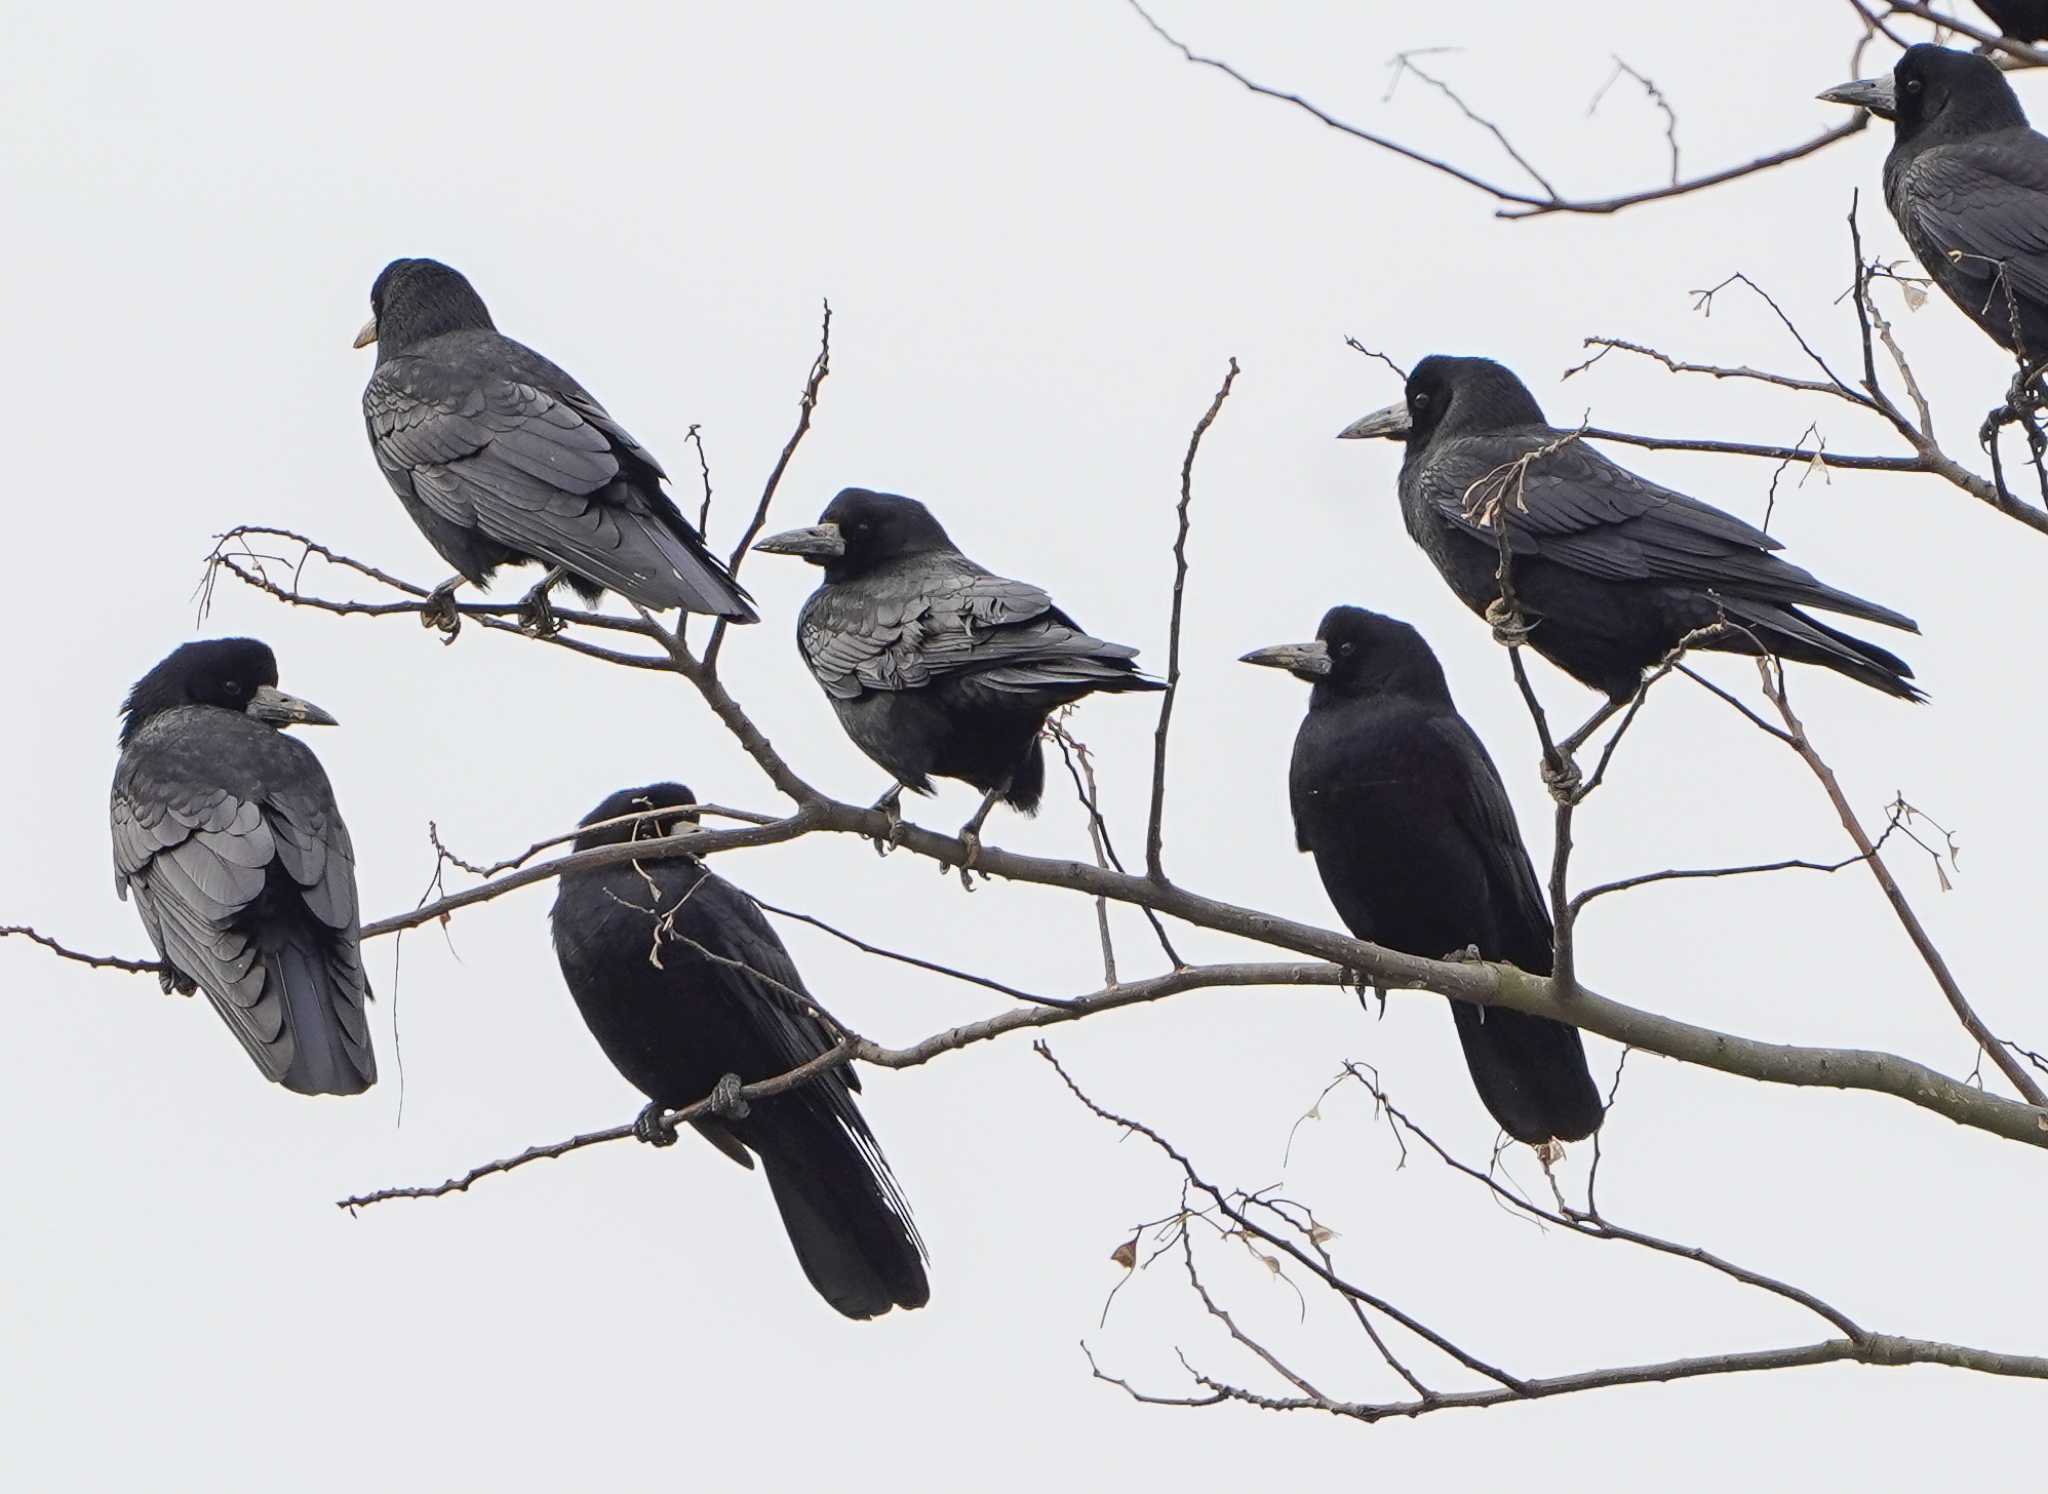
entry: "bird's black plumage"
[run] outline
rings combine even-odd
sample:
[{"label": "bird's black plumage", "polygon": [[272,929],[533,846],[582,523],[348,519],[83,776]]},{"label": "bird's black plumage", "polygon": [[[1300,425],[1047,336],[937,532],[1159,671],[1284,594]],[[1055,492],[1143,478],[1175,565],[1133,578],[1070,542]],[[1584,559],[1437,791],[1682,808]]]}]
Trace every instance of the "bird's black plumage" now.
[{"label": "bird's black plumage", "polygon": [[[707,1098],[727,1074],[749,1084],[787,1073],[831,1048],[835,1041],[810,1007],[803,979],[755,902],[694,858],[674,857],[572,872],[562,875],[550,921],[562,974],[592,1034],[623,1077],[659,1106],[675,1108]],[[925,1304],[929,1295],[921,1242],[887,1162],[852,1097],[860,1084],[852,1069],[840,1066],[792,1090],[752,1101],[745,1117],[702,1118],[695,1125],[719,1149],[749,1169],[758,1154],[801,1267],[820,1295],[841,1314],[860,1319]],[[584,819],[577,851],[662,836],[693,815],[690,790],[667,782],[614,793]],[[620,825],[604,822],[660,809],[677,812]]]},{"label": "bird's black plumage", "polygon": [[378,363],[362,397],[366,426],[377,462],[410,516],[441,555],[472,584],[481,584],[501,565],[534,562],[565,568],[570,584],[591,600],[609,588],[655,611],[679,607],[748,623],[757,620],[747,596],[662,489],[664,470],[577,381],[543,356],[498,332],[481,298],[462,274],[431,259],[398,259],[383,269],[371,289],[373,316],[358,342],[376,341]]},{"label": "bird's black plumage", "polygon": [[1744,521],[1623,469],[1577,437],[1549,426],[1529,389],[1507,368],[1487,359],[1431,356],[1416,364],[1401,404],[1367,416],[1342,433],[1345,437],[1388,436],[1407,441],[1398,488],[1406,528],[1461,601],[1482,617],[1500,595],[1498,522],[1505,521],[1513,558],[1511,578],[1518,605],[1532,625],[1528,645],[1580,681],[1621,701],[1635,693],[1643,670],[1659,661],[1688,633],[1725,619],[1733,628],[1699,646],[1753,655],[1758,645],[1785,659],[1819,664],[1891,695],[1918,700],[1910,667],[1895,654],[1815,620],[1799,609],[1812,606],[1917,632],[1912,619],[1826,585],[1773,553],[1782,544]]},{"label": "bird's black plumage", "polygon": [[364,1010],[371,993],[358,948],[359,915],[351,841],[318,758],[280,728],[294,723],[333,724],[325,712],[279,692],[273,651],[253,639],[222,639],[182,645],[142,678],[128,695],[110,809],[117,892],[133,899],[164,966],[164,989],[203,990],[266,1077],[300,1093],[355,1094],[374,1084],[376,1069]]},{"label": "bird's black plumage", "polygon": [[1920,43],[1904,51],[1890,76],[1843,85],[1820,96],[1865,107],[1895,122],[1894,142],[1884,166],[1885,200],[1911,250],[1944,293],[1998,344],[2032,365],[2048,357],[2048,138],[2033,130],[2005,74],[1982,55]]},{"label": "bird's black plumage", "polygon": [[854,743],[905,787],[929,794],[932,776],[960,779],[1027,813],[1035,811],[1045,782],[1039,731],[1050,712],[1093,692],[1158,690],[1162,684],[1136,672],[1134,648],[1091,637],[1036,586],[995,575],[962,555],[924,504],[908,498],[849,487],[833,498],[815,527],[770,537],[755,548],[804,556],[825,568],[825,580],[807,601],[798,620],[798,647]]},{"label": "bird's black plumage", "polygon": [[1977,6],[1999,29],[2002,35],[2013,39],[2034,42],[2048,40],[2048,0],[1976,0]]},{"label": "bird's black plumage", "polygon": [[[1552,970],[1552,925],[1507,795],[1486,749],[1454,707],[1442,670],[1427,643],[1408,624],[1351,606],[1327,612],[1313,644],[1283,646],[1246,655],[1246,662],[1282,667],[1313,683],[1309,709],[1297,735],[1288,779],[1298,847],[1311,854],[1338,915],[1354,935],[1418,957],[1437,958],[1475,946],[1481,956],[1546,976]],[[1603,1110],[1575,1027],[1513,1011],[1452,1001],[1456,1025],[1475,1088],[1498,1124],[1519,1141],[1577,1140],[1598,1129]]]}]

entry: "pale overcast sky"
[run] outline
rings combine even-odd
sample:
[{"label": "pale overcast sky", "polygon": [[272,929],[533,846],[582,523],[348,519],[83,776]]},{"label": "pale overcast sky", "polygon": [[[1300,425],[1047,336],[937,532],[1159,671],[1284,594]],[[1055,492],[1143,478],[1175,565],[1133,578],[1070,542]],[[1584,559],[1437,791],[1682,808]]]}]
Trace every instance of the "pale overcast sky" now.
[{"label": "pale overcast sky", "polygon": [[[1700,360],[1797,366],[1768,312],[1736,295],[1697,316],[1689,292],[1748,270],[1835,356],[1852,356],[1845,215],[1857,188],[1872,252],[1904,252],[1877,194],[1886,129],[1767,177],[1615,218],[1498,223],[1486,199],[1179,62],[1121,3],[804,5],[152,7],[6,2],[0,55],[12,579],[0,912],[90,949],[147,953],[134,911],[114,900],[104,814],[121,695],[194,626],[208,536],[242,520],[292,526],[424,583],[444,575],[365,450],[357,402],[371,356],[349,350],[375,272],[394,255],[435,255],[469,272],[502,326],[567,366],[677,473],[702,423],[725,545],[787,434],[825,296],[836,309],[832,378],[774,517],[802,524],[847,483],[922,496],[976,559],[1047,586],[1092,630],[1164,661],[1171,511],[1186,436],[1234,354],[1245,370],[1200,463],[1168,860],[1190,886],[1320,922],[1332,916],[1286,821],[1285,762],[1305,692],[1231,661],[1353,601],[1415,621],[1504,770],[1539,860],[1550,839],[1529,725],[1500,652],[1405,538],[1394,499],[1399,448],[1329,439],[1400,386],[1343,345],[1492,354],[1521,371],[1557,422],[1791,441],[1814,419],[1836,449],[1890,449],[1836,406],[1609,361],[1561,386],[1588,333],[1636,338]],[[839,1320],[803,1283],[762,1184],[702,1146],[598,1148],[439,1200],[342,1215],[331,1201],[630,1119],[641,1102],[599,1055],[559,982],[539,887],[463,914],[447,929],[367,946],[383,1081],[358,1102],[308,1101],[265,1085],[205,1005],[0,942],[11,1041],[0,1071],[7,1205],[0,1227],[0,1465],[14,1488],[973,1487],[1794,1487],[1989,1481],[2024,1468],[2040,1387],[1939,1371],[1836,1368],[1623,1391],[1368,1428],[1307,1415],[1145,1409],[1090,1377],[1077,1342],[1149,1390],[1185,1389],[1173,1351],[1246,1385],[1284,1390],[1205,1318],[1170,1263],[1133,1282],[1098,1328],[1117,1243],[1177,1200],[1171,1168],[1079,1110],[1022,1038],[869,1080],[865,1105],[931,1243],[931,1307],[866,1325]],[[1818,1321],[1690,1267],[1532,1228],[1418,1155],[1406,1167],[1356,1091],[1327,1103],[1282,1164],[1289,1129],[1345,1057],[1377,1063],[1397,1100],[1468,1158],[1491,1142],[1437,997],[1397,995],[1382,1022],[1326,990],[1205,993],[1057,1031],[1056,1049],[1102,1102],[1157,1123],[1219,1177],[1312,1200],[1352,1275],[1525,1376],[1823,1337]],[[2048,1348],[2041,1157],[1885,1099],[1774,1089],[1637,1056],[1608,1129],[1600,1198],[1613,1216],[1801,1283],[1872,1327],[2026,1352]],[[1961,836],[1954,892],[1913,852],[1895,863],[1964,985],[1999,1031],[2048,1047],[2030,938],[2039,921],[2040,580],[2048,543],[1932,479],[1786,482],[1771,521],[1801,563],[1921,619],[1906,652],[1934,700],[1917,709],[1805,672],[1796,699],[1869,819],[1899,790]],[[312,735],[355,835],[367,913],[410,908],[430,877],[429,819],[468,856],[493,858],[566,826],[615,787],[678,776],[715,799],[774,809],[773,792],[683,685],[471,629],[449,650],[414,625],[296,613],[230,585],[200,633],[255,633],[342,727]],[[1839,117],[1811,96],[1847,75],[1847,6],[1769,6],[1740,21],[1657,4],[1243,5],[1157,0],[1184,38],[1357,120],[1513,177],[1483,136],[1422,87],[1383,100],[1387,56],[1421,46],[1567,190],[1602,193],[1663,179],[1662,122],[1625,86],[1586,116],[1617,52],[1677,104],[1688,171],[1799,141]],[[1762,1039],[1882,1047],[1966,1073],[1972,1051],[1865,876],[1666,887],[1601,903],[1582,926],[1582,975],[1619,999]],[[1693,686],[1664,688],[1580,825],[1581,882],[1662,866],[1846,854],[1829,808],[1798,764]],[[726,876],[873,938],[1060,993],[1100,983],[1092,913],[1079,900],[994,883],[969,898],[925,862],[819,841],[721,858]],[[765,618],[726,651],[733,688],[804,772],[847,798],[880,788],[794,656],[791,620],[816,573],[760,557],[746,571]],[[988,994],[866,958],[800,926],[783,933],[820,997],[874,1037],[903,1042],[997,1008]],[[1329,1303],[1219,1256],[1211,1278],[1229,1306],[1335,1395],[1374,1400],[1401,1390]],[[1939,298],[1899,323],[1957,454],[2006,381],[2003,356]],[[1126,697],[1081,712],[1126,847],[1139,844],[1152,708]],[[1642,472],[1759,519],[1767,464],[1625,452]],[[992,842],[1085,856],[1082,820],[1057,780],[1036,823],[998,813]],[[1141,923],[1118,918],[1126,973],[1158,968]],[[973,806],[957,785],[912,814],[950,828]],[[1556,715],[1577,717],[1586,693],[1538,665]]]}]

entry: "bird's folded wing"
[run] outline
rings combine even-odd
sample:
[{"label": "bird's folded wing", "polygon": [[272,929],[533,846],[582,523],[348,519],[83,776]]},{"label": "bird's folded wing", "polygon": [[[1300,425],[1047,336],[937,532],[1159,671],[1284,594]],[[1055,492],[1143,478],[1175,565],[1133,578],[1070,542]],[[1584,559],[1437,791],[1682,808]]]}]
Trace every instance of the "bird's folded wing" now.
[{"label": "bird's folded wing", "polygon": [[1901,213],[1909,219],[1908,233],[1947,257],[1956,272],[1983,283],[1988,302],[1979,310],[1996,317],[2000,308],[1988,298],[2001,295],[2006,283],[2019,298],[2048,300],[2048,142],[2030,134],[1972,141],[1925,151],[1905,166],[1896,196]]},{"label": "bird's folded wing", "polygon": [[[748,1026],[760,1036],[786,1073],[834,1047],[836,1039],[810,1001],[803,979],[770,923],[749,895],[709,871],[689,899],[704,920],[691,926],[701,933],[715,931],[715,943],[704,941],[713,952],[745,968],[713,963],[693,973],[693,979],[713,981],[727,997],[744,1007]],[[841,1067],[831,1082],[858,1091],[859,1080],[850,1067]]]},{"label": "bird's folded wing", "polygon": [[205,990],[266,1075],[281,1080],[292,1059],[285,1002],[263,965],[257,940],[241,916],[264,892],[275,862],[297,883],[306,909],[325,926],[347,935],[322,952],[335,978],[334,1016],[366,1064],[369,1040],[362,1004],[368,988],[354,937],[358,920],[352,851],[346,830],[323,793],[293,790],[259,800],[241,797],[192,773],[156,771],[142,764],[118,778],[111,797],[111,824],[118,885],[134,891],[147,931],[165,959]]},{"label": "bird's folded wing", "polygon": [[589,396],[559,395],[536,384],[490,375],[465,382],[454,372],[420,359],[395,358],[381,366],[364,395],[365,416],[378,459],[392,485],[444,518],[629,595],[646,586],[642,532],[650,522],[665,527],[673,508],[658,491],[650,497],[620,479],[625,455],[658,476],[659,469]]},{"label": "bird's folded wing", "polygon": [[1027,583],[962,570],[826,587],[808,605],[799,624],[799,642],[815,676],[832,696],[849,699],[864,692],[917,689],[949,676],[972,675],[978,685],[993,689],[1026,691],[1126,676],[1136,650],[1092,637],[1052,604],[1049,594]]},{"label": "bird's folded wing", "polygon": [[1755,567],[1758,579],[1782,575],[1783,563],[1766,554],[1782,544],[1739,518],[1641,478],[1580,443],[1520,436],[1459,443],[1445,460],[1432,462],[1421,476],[1425,491],[1448,521],[1469,534],[1497,544],[1495,524],[1504,518],[1513,554],[1539,555],[1588,574],[1610,579],[1731,580],[1730,567]]},{"label": "bird's folded wing", "polygon": [[1440,738],[1445,761],[1458,763],[1459,773],[1439,775],[1433,780],[1452,786],[1451,820],[1473,845],[1488,874],[1501,926],[1521,929],[1540,942],[1546,941],[1551,924],[1547,901],[1532,864],[1511,805],[1496,768],[1476,734],[1461,717],[1447,716],[1430,721],[1430,730]]}]

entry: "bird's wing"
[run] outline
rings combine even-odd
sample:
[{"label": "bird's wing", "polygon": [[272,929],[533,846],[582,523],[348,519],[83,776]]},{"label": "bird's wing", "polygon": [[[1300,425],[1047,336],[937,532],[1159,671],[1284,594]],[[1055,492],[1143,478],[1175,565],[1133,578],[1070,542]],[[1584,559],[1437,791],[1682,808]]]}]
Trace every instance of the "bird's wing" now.
[{"label": "bird's wing", "polygon": [[[1503,952],[1486,951],[1489,957],[1510,959],[1519,964],[1535,957],[1549,945],[1551,925],[1547,902],[1519,830],[1518,823],[1497,770],[1483,744],[1462,717],[1447,715],[1434,717],[1428,724],[1446,758],[1459,764],[1461,771],[1431,777],[1450,787],[1454,797],[1449,818],[1470,841],[1485,868],[1501,928],[1511,942]],[[1547,962],[1536,973],[1548,972]]]},{"label": "bird's wing", "polygon": [[[2037,301],[2048,298],[2048,140],[2030,131],[2010,132],[1925,150],[1903,166],[1895,198],[1909,238],[1948,258],[1955,272],[1970,280],[1982,282],[1987,297],[2001,294],[2000,266],[2018,296]],[[1999,308],[1988,303],[1982,310],[1996,317]]]},{"label": "bird's wing", "polygon": [[[753,899],[737,887],[705,869],[701,882],[687,894],[691,916],[680,923],[710,951],[745,968],[707,960],[694,977],[711,983],[745,1012],[745,1020],[787,1072],[831,1049],[837,1041],[811,1001],[803,979],[775,931]],[[833,1071],[834,1080],[850,1090],[859,1090],[858,1077],[848,1065]]]},{"label": "bird's wing", "polygon": [[164,958],[207,992],[268,1078],[282,1080],[292,1057],[284,995],[265,968],[256,933],[242,916],[273,884],[273,866],[287,877],[307,913],[340,936],[323,951],[337,995],[332,1008],[360,1072],[374,1073],[361,999],[368,989],[356,944],[358,913],[352,844],[323,781],[269,787],[254,796],[229,791],[188,754],[170,760],[144,759],[124,766],[111,793],[111,824],[118,888],[134,891],[147,931]]},{"label": "bird's wing", "polygon": [[[454,525],[475,529],[522,553],[542,557],[623,594],[666,603],[666,595],[649,596],[647,547],[663,537],[692,549],[694,536],[656,485],[661,469],[597,402],[578,388],[468,369],[453,361],[401,355],[379,366],[364,394],[365,417],[376,456],[390,483]],[[646,468],[646,483],[616,483],[628,463]],[[691,559],[663,556],[686,576],[696,572]]]},{"label": "bird's wing", "polygon": [[1629,472],[1567,433],[1510,435],[1488,436],[1457,443],[1444,460],[1427,463],[1420,477],[1426,495],[1450,524],[1491,544],[1498,542],[1494,524],[1504,517],[1512,551],[1518,556],[1539,555],[1590,575],[1617,580],[1680,579],[1722,582],[1785,580],[1786,564],[1768,554],[1782,543],[1736,517]]},{"label": "bird's wing", "polygon": [[978,684],[997,690],[1059,689],[1128,676],[1137,650],[1091,637],[1059,610],[1041,588],[958,565],[927,567],[821,588],[807,605],[799,623],[799,646],[821,684],[834,698],[854,698],[865,692],[918,689],[951,675],[972,674]]}]

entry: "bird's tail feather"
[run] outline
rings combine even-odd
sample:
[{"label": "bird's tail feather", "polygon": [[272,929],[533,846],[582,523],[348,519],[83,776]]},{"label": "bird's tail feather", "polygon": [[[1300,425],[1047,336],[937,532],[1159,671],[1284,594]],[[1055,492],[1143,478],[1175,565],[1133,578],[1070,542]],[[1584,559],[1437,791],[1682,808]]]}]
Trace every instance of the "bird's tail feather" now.
[{"label": "bird's tail feather", "polygon": [[[1731,619],[1752,630],[1766,647],[1786,660],[1820,665],[1889,695],[1911,701],[1925,700],[1925,693],[1910,683],[1914,672],[1904,660],[1884,648],[1823,623],[1791,607],[1724,597],[1721,602]],[[1754,652],[1740,636],[1721,645],[1739,652]]]},{"label": "bird's tail feather", "polygon": [[886,1161],[870,1137],[856,1135],[820,1098],[801,1092],[757,1105],[743,1138],[759,1154],[788,1236],[807,1279],[832,1308],[852,1319],[869,1319],[896,1307],[921,1308],[930,1298],[921,1242]]},{"label": "bird's tail feather", "polygon": [[1604,1108],[1586,1062],[1581,1034],[1571,1025],[1506,1009],[1452,1001],[1456,1024],[1470,1074],[1481,1099],[1500,1126],[1518,1141],[1536,1144],[1549,1139],[1576,1141],[1592,1134],[1601,1123]]},{"label": "bird's tail feather", "polygon": [[362,1093],[375,1082],[376,1070],[363,1007],[364,990],[341,979],[326,953],[294,931],[262,952],[268,983],[283,997],[284,1025],[289,1034],[289,1060],[278,1082],[297,1093],[347,1095]]},{"label": "bird's tail feather", "polygon": [[759,621],[748,594],[741,588],[724,565],[708,552],[700,540],[677,532],[661,515],[629,511],[619,515],[623,541],[621,560],[638,573],[635,585],[618,587],[626,595],[657,612],[679,607],[688,612],[724,617],[741,624]]}]

